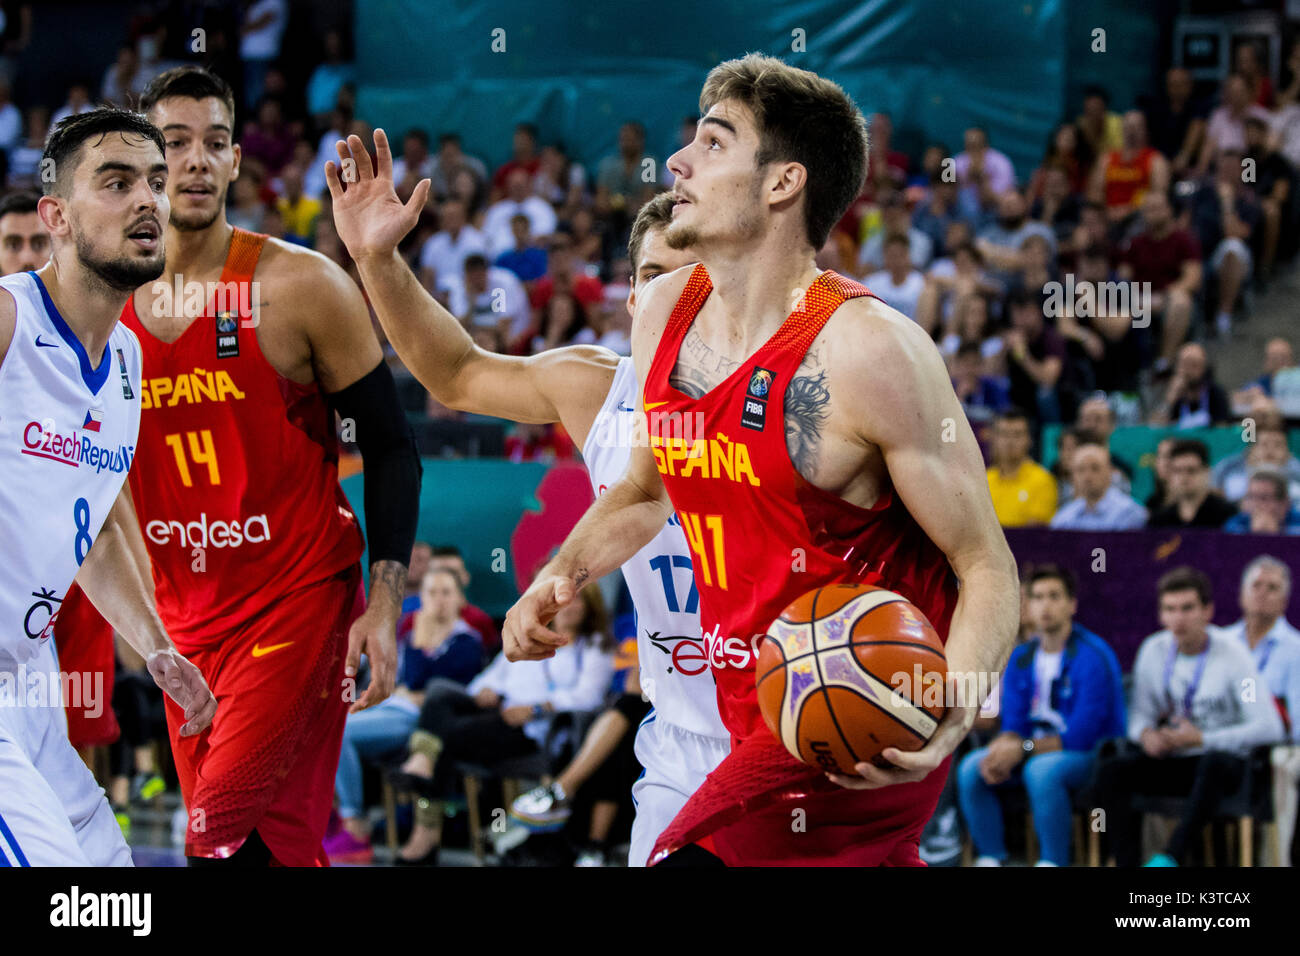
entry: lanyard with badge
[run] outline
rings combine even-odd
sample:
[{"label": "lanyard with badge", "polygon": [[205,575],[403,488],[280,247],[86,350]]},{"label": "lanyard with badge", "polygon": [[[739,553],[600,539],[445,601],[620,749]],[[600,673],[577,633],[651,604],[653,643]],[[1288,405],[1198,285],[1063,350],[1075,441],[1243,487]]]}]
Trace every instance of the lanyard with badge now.
[{"label": "lanyard with badge", "polygon": [[[1207,646],[1198,657],[1196,667],[1192,677],[1183,696],[1181,716],[1191,720],[1191,705],[1204,673],[1210,648],[1207,640]],[[1174,705],[1171,685],[1174,666],[1178,653],[1178,648],[1176,640],[1171,647],[1164,669],[1164,683],[1165,697],[1169,704],[1170,711],[1174,710]]]}]

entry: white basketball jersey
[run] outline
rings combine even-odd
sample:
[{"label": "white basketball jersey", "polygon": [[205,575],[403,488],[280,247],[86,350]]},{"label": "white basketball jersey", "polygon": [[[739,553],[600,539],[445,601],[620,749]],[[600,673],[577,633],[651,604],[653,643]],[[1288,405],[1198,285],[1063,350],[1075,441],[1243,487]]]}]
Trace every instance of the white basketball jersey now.
[{"label": "white basketball jersey", "polygon": [[141,352],[135,335],[118,322],[97,368],[53,304],[45,288],[33,272],[0,277],[0,287],[12,294],[17,306],[14,336],[0,367],[0,579],[0,670],[30,660],[52,635],[55,616],[81,564],[119,494],[134,456],[140,420]]},{"label": "white basketball jersey", "polygon": [[[653,540],[621,567],[636,610],[638,653],[642,688],[655,707],[657,718],[693,733],[716,738],[730,738],[718,714],[716,686],[705,650],[689,549],[675,512]],[[597,497],[623,476],[630,458],[638,400],[638,381],[630,358],[622,358],[618,365],[614,380],[583,447],[583,457]]]}]

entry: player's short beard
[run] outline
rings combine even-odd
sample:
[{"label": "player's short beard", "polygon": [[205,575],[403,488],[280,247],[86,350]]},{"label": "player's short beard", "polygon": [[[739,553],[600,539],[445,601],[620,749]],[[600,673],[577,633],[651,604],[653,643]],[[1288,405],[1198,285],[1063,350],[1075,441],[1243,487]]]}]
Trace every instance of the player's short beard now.
[{"label": "player's short beard", "polygon": [[[763,228],[763,221],[757,210],[761,199],[762,183],[759,177],[755,176],[750,205],[738,215],[730,232],[734,238],[745,240],[753,239],[761,233]],[[663,235],[665,243],[673,251],[681,251],[700,244],[702,238],[707,242],[707,237],[702,237],[700,231],[697,227],[670,222]]]},{"label": "player's short beard", "polygon": [[76,250],[79,263],[110,288],[119,292],[130,292],[142,285],[157,279],[162,275],[165,265],[165,248],[160,239],[159,247],[156,256],[150,259],[137,259],[125,256],[114,258],[105,258],[97,255],[85,233],[76,228],[75,233]]},{"label": "player's short beard", "polygon": [[213,225],[221,214],[225,207],[227,193],[224,191],[211,214],[202,214],[198,217],[186,219],[180,217],[177,207],[173,205],[169,222],[170,226],[180,232],[197,232],[205,230]]}]

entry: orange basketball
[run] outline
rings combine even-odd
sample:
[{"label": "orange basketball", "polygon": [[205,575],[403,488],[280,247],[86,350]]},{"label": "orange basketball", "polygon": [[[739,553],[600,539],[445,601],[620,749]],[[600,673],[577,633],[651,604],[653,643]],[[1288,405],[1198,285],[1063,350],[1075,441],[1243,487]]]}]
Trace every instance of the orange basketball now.
[{"label": "orange basketball", "polygon": [[808,592],[789,604],[763,637],[756,667],[757,696],[766,724],[797,759],[825,771],[854,774],[855,763],[876,761],[884,748],[917,751],[931,738],[945,710],[942,700],[947,667],[942,642],[920,609],[895,592],[869,585],[832,585]]}]

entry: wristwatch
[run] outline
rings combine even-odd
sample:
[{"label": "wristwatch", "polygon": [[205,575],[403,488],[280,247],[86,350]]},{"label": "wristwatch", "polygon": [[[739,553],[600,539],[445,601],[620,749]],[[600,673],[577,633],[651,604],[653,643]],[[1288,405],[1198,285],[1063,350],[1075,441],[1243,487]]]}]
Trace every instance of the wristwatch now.
[{"label": "wristwatch", "polygon": [[1023,753],[1026,758],[1032,755],[1035,751],[1035,741],[1031,738],[1025,738],[1021,744]]}]

